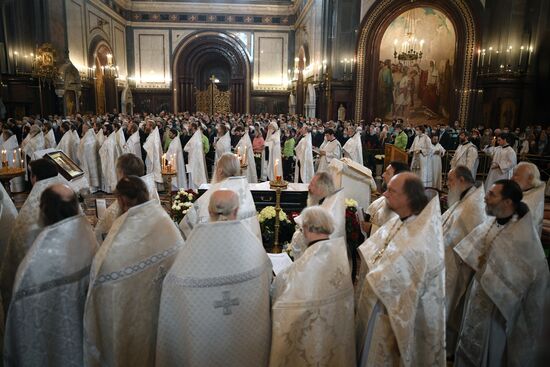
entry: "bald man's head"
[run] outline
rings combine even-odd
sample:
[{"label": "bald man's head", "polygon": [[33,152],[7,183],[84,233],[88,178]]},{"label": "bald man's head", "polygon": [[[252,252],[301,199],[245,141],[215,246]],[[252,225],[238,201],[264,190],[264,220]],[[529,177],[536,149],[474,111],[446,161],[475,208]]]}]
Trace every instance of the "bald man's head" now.
[{"label": "bald man's head", "polygon": [[213,222],[217,221],[236,220],[239,207],[239,199],[238,194],[230,190],[222,189],[214,192],[211,196],[208,209],[209,210],[210,220]]},{"label": "bald man's head", "polygon": [[79,211],[78,201],[75,193],[71,188],[64,184],[56,184],[49,187],[42,193],[40,201],[40,215],[41,221],[44,226],[48,226],[56,223],[70,217],[77,215]]}]

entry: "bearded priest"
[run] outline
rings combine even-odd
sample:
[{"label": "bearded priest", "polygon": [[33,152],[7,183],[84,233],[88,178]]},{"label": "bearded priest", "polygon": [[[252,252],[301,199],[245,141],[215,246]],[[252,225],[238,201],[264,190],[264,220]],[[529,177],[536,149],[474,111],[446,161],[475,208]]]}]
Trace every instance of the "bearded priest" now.
[{"label": "bearded priest", "polygon": [[296,161],[294,177],[294,183],[310,183],[311,180],[314,174],[314,167],[312,147],[312,143],[311,130],[309,126],[303,123],[299,122],[300,130],[301,137],[298,142],[295,148]]},{"label": "bearded priest", "polygon": [[509,180],[497,180],[488,190],[485,197],[486,211],[490,218],[477,227],[453,249],[470,270],[470,274],[465,297],[464,309],[455,356],[454,366],[531,366],[537,364],[536,359],[545,314],[544,309],[548,293],[549,275],[548,264],[538,235],[536,231],[527,205],[522,202],[522,190],[516,182]]},{"label": "bearded priest", "polygon": [[446,302],[446,318],[447,322],[446,337],[447,359],[452,359],[456,345],[456,341],[460,324],[464,295],[469,279],[469,272],[467,267],[454,252],[454,247],[475,228],[486,220],[485,207],[483,202],[484,194],[483,185],[475,187],[475,180],[469,167],[459,165],[449,171],[447,184],[449,189],[448,201],[450,206],[442,215],[442,221],[445,250]]},{"label": "bearded priest", "polygon": [[239,141],[236,146],[237,152],[238,154],[247,165],[246,171],[246,175],[248,183],[257,183],[258,181],[256,167],[252,145],[249,134],[245,131],[243,127],[237,126],[235,129],[235,134],[241,137]]},{"label": "bearded priest", "polygon": [[185,239],[189,237],[193,229],[197,224],[209,222],[208,203],[213,192],[222,189],[228,189],[237,193],[239,198],[239,209],[237,218],[242,221],[245,226],[261,240],[261,232],[254,201],[248,186],[246,178],[240,175],[240,162],[236,155],[231,153],[226,153],[219,159],[211,186],[192,206],[178,225]]},{"label": "bearded priest", "polygon": [[347,246],[343,237],[328,239],[334,229],[332,216],[322,206],[307,207],[301,214],[303,234],[308,247],[300,258],[276,277],[272,287],[272,340],[270,366],[355,366],[354,309],[353,288],[347,254]]},{"label": "bearded priest", "polygon": [[269,289],[271,281],[271,264],[259,239],[240,221],[236,220],[239,207],[239,196],[231,190],[218,190],[211,195],[208,207],[210,222],[197,225],[163,282],[159,321],[156,366],[183,366],[196,367],[211,366],[246,367],[267,366],[270,346],[270,310]]},{"label": "bearded priest", "polygon": [[6,366],[82,366],[83,350],[82,340],[83,330],[82,321],[88,285],[90,266],[94,255],[98,246],[89,223],[83,214],[79,214],[80,210],[75,193],[65,184],[56,184],[43,191],[40,200],[40,214],[43,222],[46,226],[34,242],[18,269],[14,289],[13,297],[6,320],[6,332],[4,350],[4,361]]},{"label": "bearded priest", "polygon": [[444,253],[439,200],[437,196],[429,202],[420,179],[411,172],[397,174],[389,182],[388,189],[384,194],[388,201],[388,206],[398,215],[383,226],[358,248],[362,261],[357,292],[356,336],[360,366],[445,366],[445,304]]},{"label": "bearded priest", "polygon": [[154,365],[155,357],[156,335],[162,282],[184,242],[177,228],[162,206],[155,200],[150,200],[146,185],[139,177],[129,176],[121,179],[116,188],[117,200],[123,214],[116,220],[95,257],[90,272],[90,283],[84,315],[84,366],[125,366],[142,367]]}]

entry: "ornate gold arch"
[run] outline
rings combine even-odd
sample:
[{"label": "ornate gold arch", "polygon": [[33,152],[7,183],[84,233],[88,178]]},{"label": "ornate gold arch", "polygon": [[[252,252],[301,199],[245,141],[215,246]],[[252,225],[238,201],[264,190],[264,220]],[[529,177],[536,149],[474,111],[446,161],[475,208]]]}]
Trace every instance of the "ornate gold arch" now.
[{"label": "ornate gold arch", "polygon": [[[459,42],[457,42],[457,56],[463,51],[462,68],[457,69],[462,75],[457,92],[459,96],[459,104],[457,114],[458,121],[463,124],[468,120],[475,76],[474,72],[476,51],[481,42],[478,28],[476,28],[475,4],[471,3],[477,0],[456,0],[443,2],[430,0],[411,1],[407,0],[379,0],[369,9],[363,20],[356,50],[357,59],[356,80],[355,120],[358,121],[365,117],[365,106],[369,103],[373,103],[373,98],[369,97],[367,87],[368,82],[367,78],[373,70],[370,70],[375,64],[372,58],[376,55],[375,48],[380,46],[379,42],[373,41],[376,39],[380,40],[385,29],[384,24],[388,24],[388,18],[393,19],[402,13],[412,8],[427,6],[440,10],[453,22]],[[394,14],[393,18],[387,15]]]}]

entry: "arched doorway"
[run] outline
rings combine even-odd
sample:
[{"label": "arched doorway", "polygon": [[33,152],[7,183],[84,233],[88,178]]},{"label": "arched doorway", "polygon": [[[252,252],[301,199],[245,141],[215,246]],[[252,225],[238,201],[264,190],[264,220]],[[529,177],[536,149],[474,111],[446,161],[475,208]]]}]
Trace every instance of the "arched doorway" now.
[{"label": "arched doorway", "polygon": [[98,38],[92,41],[90,49],[92,50],[91,55],[90,65],[94,68],[95,93],[96,111],[97,114],[112,113],[118,110],[118,101],[116,87],[116,78],[118,77],[112,50],[111,46],[102,38]]},{"label": "arched doorway", "polygon": [[[445,87],[449,92],[445,97],[445,106],[436,106],[432,103],[428,103],[432,108],[437,107],[437,113],[441,113],[448,120],[458,120],[462,124],[467,123],[470,117],[472,96],[474,92],[475,61],[476,51],[480,43],[480,30],[478,26],[478,15],[481,11],[479,1],[473,0],[459,0],[446,2],[422,0],[412,2],[408,0],[381,0],[373,5],[366,14],[362,22],[356,50],[357,57],[356,84],[356,105],[355,116],[356,120],[364,119],[371,122],[375,117],[387,117],[387,110],[380,109],[380,101],[383,97],[379,88],[379,78],[383,76],[382,70],[387,59],[383,60],[385,52],[383,42],[392,23],[412,10],[421,15],[431,11],[436,12],[449,21],[448,27],[452,29],[454,45],[447,45],[455,50],[448,61],[452,68],[447,65],[441,65],[441,73],[448,77]],[[433,70],[428,60],[424,59],[426,70]],[[391,64],[398,64],[391,57]],[[388,90],[387,99],[391,97]],[[418,75],[422,71],[418,68]],[[381,112],[385,116],[378,116]],[[417,66],[407,65],[412,68]]]},{"label": "arched doorway", "polygon": [[183,40],[175,52],[173,67],[174,83],[174,112],[189,111],[196,112],[195,90],[204,90],[208,87],[212,74],[218,79],[217,87],[223,91],[231,90],[231,112],[245,113],[249,111],[250,99],[250,66],[249,57],[243,45],[236,38],[224,33],[207,31],[192,34]]}]

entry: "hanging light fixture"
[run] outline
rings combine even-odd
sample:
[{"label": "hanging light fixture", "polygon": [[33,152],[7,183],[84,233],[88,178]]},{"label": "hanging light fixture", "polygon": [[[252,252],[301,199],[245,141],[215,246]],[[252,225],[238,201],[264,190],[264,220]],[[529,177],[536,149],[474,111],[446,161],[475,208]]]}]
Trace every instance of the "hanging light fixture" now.
[{"label": "hanging light fixture", "polygon": [[[418,40],[416,33],[416,9],[412,9],[405,14],[405,33],[400,45],[398,39],[394,39],[394,58],[406,64],[412,63],[421,60],[423,55],[423,48],[425,41],[422,39]],[[400,48],[398,53],[398,47]]]}]

